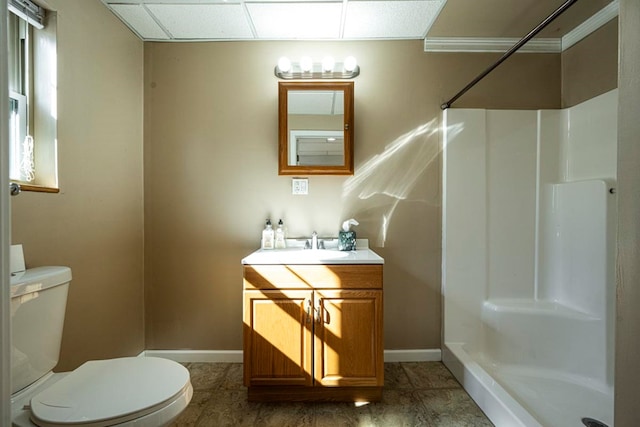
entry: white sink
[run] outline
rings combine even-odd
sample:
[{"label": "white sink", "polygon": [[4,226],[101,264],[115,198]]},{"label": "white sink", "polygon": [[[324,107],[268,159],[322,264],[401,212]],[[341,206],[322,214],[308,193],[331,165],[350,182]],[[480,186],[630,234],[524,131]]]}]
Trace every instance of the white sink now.
[{"label": "white sink", "polygon": [[285,264],[288,263],[297,263],[305,261],[322,261],[339,259],[349,257],[349,252],[334,250],[320,249],[316,250],[302,249],[285,249],[283,250],[261,250],[254,254],[256,261],[262,260],[267,263],[277,262]]},{"label": "white sink", "polygon": [[350,264],[360,264],[383,263],[383,259],[369,249],[360,249],[353,251],[343,251],[328,249],[319,249],[315,250],[296,248],[286,248],[288,249],[260,250],[254,252],[242,260],[242,264]]},{"label": "white sink", "polygon": [[329,260],[336,259],[345,258],[349,256],[349,252],[341,251],[337,250],[323,249],[319,249],[315,250],[299,250],[293,251],[287,256],[291,256],[295,259],[300,259],[305,260],[309,259],[314,260]]},{"label": "white sink", "polygon": [[369,248],[369,241],[366,239],[358,239],[356,251],[339,251],[338,246],[337,239],[329,240],[323,239],[326,246],[330,244],[329,249],[303,249],[305,241],[304,239],[287,239],[287,249],[260,249],[248,255],[242,259],[242,264],[246,265],[275,264],[287,264],[291,265],[300,264],[384,264],[384,259],[370,249]]}]

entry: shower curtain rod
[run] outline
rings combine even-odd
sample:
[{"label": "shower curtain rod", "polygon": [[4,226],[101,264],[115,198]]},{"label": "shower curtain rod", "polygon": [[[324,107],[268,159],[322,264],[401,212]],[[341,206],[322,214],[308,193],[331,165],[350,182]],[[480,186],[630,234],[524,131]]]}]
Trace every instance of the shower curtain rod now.
[{"label": "shower curtain rod", "polygon": [[481,80],[514,53],[518,50],[556,18],[579,0],[567,0],[550,15],[533,29],[511,48],[499,59],[496,62],[486,69],[448,101],[441,105],[441,109],[444,110],[450,107],[453,103]]}]

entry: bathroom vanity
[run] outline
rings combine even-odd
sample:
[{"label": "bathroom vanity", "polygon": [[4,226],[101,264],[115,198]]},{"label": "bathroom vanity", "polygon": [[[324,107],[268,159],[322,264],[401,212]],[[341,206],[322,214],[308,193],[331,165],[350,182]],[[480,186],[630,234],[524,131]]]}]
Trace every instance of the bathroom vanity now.
[{"label": "bathroom vanity", "polygon": [[278,250],[259,250],[243,259],[244,383],[248,388],[248,399],[252,401],[291,401],[296,400],[355,401],[380,401],[383,383],[383,259],[368,248],[347,252],[332,250],[305,250],[297,248]]}]

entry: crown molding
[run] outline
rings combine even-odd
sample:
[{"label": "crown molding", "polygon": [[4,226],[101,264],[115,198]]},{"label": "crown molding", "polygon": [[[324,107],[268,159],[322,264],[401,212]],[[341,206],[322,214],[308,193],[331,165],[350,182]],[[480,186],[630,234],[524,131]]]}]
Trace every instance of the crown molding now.
[{"label": "crown molding", "polygon": [[584,22],[562,37],[561,42],[563,52],[591,34],[618,16],[619,10],[619,0],[615,0],[592,16]]},{"label": "crown molding", "polygon": [[[597,30],[614,18],[618,16],[619,0],[615,0],[561,38],[533,38],[519,49],[517,53],[560,53],[566,50]],[[424,41],[424,52],[493,52],[504,53],[522,39],[516,38],[484,38],[462,37],[427,37]]]},{"label": "crown molding", "polygon": [[[425,52],[498,52],[502,53],[509,49],[519,42],[520,38],[496,38],[444,37],[427,37],[424,42],[424,48]],[[561,52],[561,39],[557,38],[547,38],[545,39],[533,39],[520,48],[518,52],[525,53],[557,53]]]}]

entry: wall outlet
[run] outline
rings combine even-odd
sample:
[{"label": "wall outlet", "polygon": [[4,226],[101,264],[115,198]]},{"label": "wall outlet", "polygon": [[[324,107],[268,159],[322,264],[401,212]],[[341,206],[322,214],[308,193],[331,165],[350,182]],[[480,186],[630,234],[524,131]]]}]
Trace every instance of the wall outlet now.
[{"label": "wall outlet", "polygon": [[308,193],[308,178],[293,178],[292,181],[292,194],[295,195],[307,195]]}]

